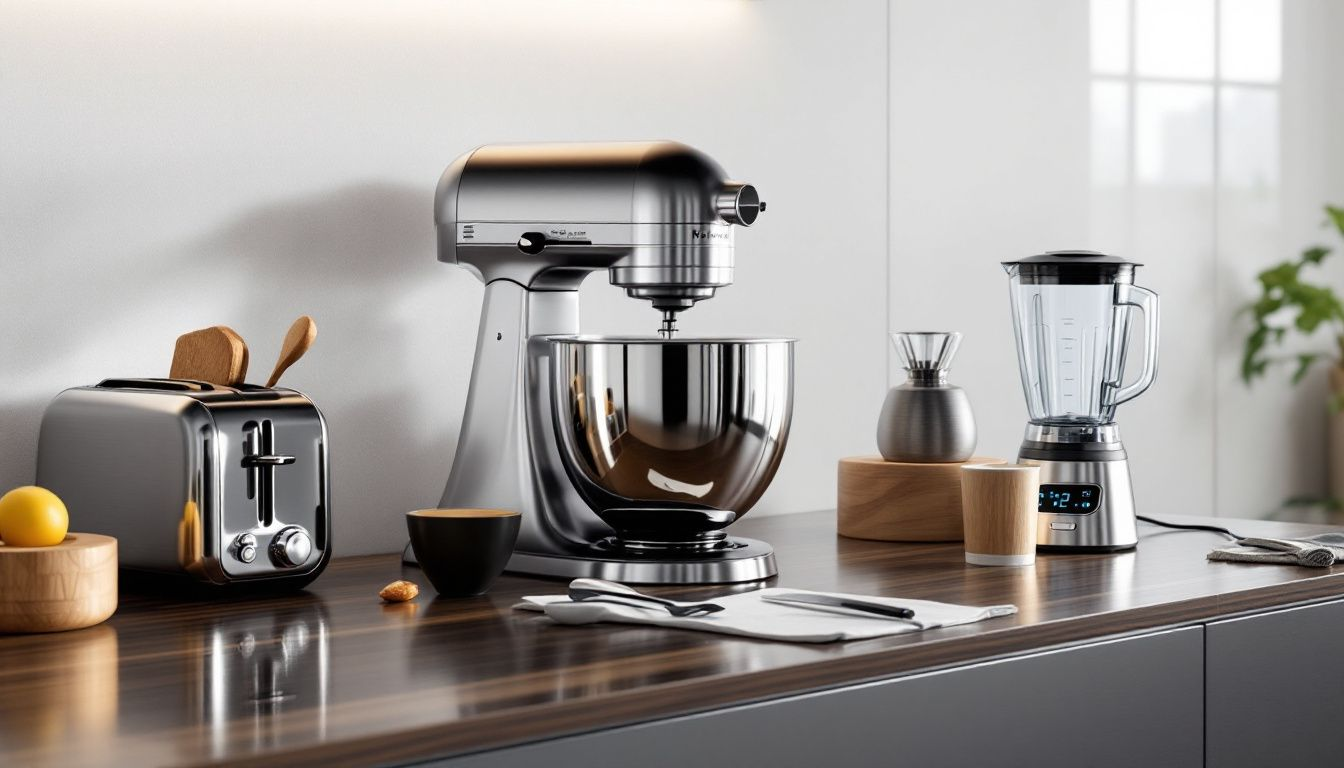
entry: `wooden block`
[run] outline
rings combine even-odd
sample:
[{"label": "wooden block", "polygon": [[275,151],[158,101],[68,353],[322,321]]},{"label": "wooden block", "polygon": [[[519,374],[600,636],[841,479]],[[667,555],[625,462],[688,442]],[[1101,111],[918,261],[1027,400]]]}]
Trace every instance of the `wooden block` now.
[{"label": "wooden block", "polygon": [[202,381],[222,386],[235,387],[244,382],[248,364],[248,352],[246,344],[236,332],[224,326],[215,326],[183,334],[177,338],[170,374],[170,378]]},{"label": "wooden block", "polygon": [[26,633],[62,631],[92,626],[105,620],[115,612],[117,605],[117,542],[115,538],[94,534],[70,533],[62,543],[51,547],[16,547],[0,544],[0,633]]},{"label": "wooden block", "polygon": [[862,539],[911,542],[962,541],[963,530],[960,469],[965,464],[1003,464],[1005,460],[988,457],[973,457],[965,462],[949,463],[921,463],[887,462],[879,456],[841,458],[838,470],[837,531],[843,536]]}]

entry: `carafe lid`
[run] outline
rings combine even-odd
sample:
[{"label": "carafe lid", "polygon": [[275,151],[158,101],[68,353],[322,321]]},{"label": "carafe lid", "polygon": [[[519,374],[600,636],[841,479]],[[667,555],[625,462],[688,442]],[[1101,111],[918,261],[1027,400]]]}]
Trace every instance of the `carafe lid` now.
[{"label": "carafe lid", "polygon": [[1025,283],[1077,284],[1133,283],[1134,268],[1143,265],[1118,256],[1083,250],[1067,250],[1047,252],[1017,260],[1001,262],[1005,269],[1011,274],[1017,274]]}]

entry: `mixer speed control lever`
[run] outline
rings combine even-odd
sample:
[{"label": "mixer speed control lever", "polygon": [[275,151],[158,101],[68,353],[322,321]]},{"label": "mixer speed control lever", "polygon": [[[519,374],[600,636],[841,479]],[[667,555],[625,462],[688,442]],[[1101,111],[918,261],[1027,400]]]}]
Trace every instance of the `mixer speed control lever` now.
[{"label": "mixer speed control lever", "polygon": [[535,232],[527,232],[522,235],[517,243],[517,247],[524,253],[531,255],[539,254],[546,247],[546,238],[544,234]]}]

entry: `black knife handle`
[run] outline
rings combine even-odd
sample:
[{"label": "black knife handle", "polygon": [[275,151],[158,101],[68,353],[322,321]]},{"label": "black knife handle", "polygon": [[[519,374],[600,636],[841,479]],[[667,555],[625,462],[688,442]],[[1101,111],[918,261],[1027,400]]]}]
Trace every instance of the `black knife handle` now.
[{"label": "black knife handle", "polygon": [[838,603],[839,607],[898,618],[903,619],[912,619],[915,614],[913,610],[906,608],[890,607],[868,602],[858,603],[841,599]]}]

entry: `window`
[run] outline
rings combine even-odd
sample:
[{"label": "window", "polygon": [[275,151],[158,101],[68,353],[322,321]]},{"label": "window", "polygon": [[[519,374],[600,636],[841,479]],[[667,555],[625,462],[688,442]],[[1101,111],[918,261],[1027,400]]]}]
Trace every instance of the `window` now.
[{"label": "window", "polygon": [[1276,188],[1279,181],[1279,148],[1278,135],[1282,8],[1279,0],[1092,0],[1090,29],[1091,85],[1091,171],[1094,190],[1132,191],[1137,187],[1212,187],[1250,191]]}]

